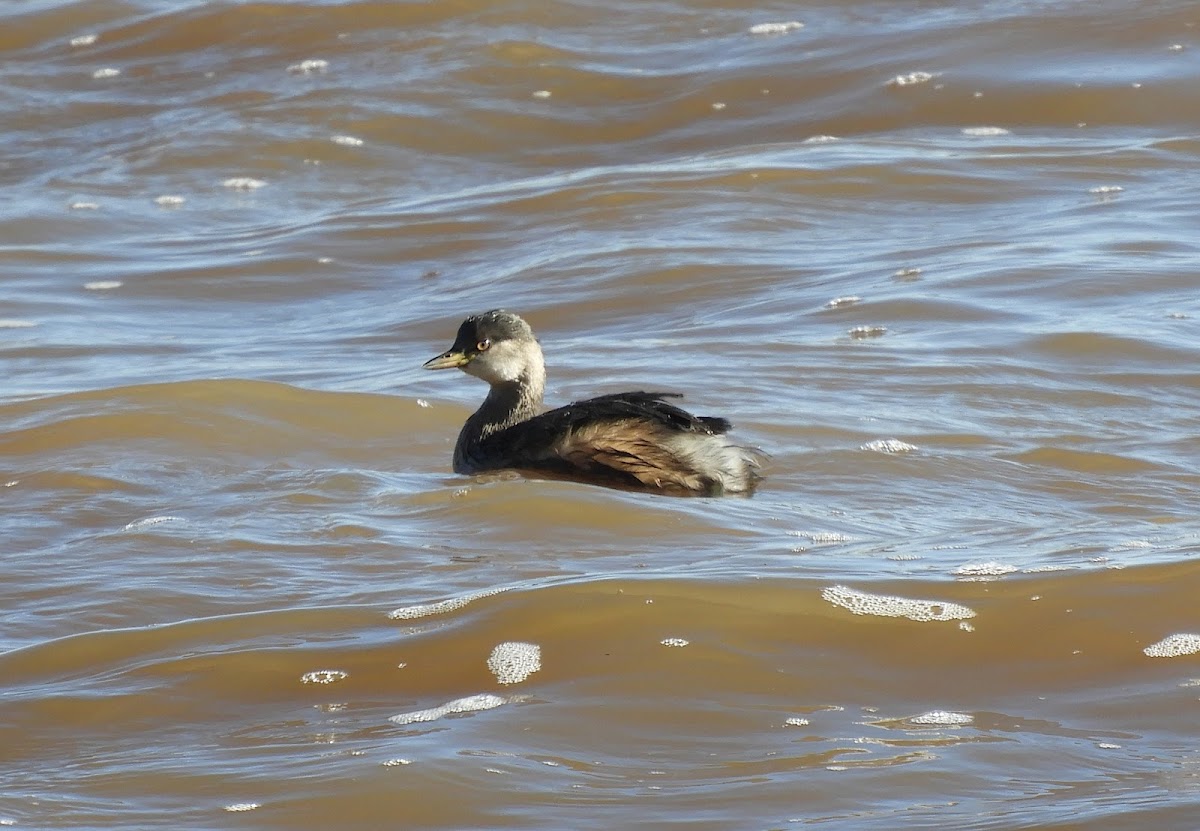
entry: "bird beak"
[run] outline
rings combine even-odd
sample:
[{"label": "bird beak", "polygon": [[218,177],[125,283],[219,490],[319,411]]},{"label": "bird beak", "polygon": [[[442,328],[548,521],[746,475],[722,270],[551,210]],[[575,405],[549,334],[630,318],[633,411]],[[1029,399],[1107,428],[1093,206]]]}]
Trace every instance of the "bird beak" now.
[{"label": "bird beak", "polygon": [[442,354],[437,356],[423,364],[424,369],[435,370],[458,368],[465,366],[469,361],[469,357],[463,352],[452,349]]}]

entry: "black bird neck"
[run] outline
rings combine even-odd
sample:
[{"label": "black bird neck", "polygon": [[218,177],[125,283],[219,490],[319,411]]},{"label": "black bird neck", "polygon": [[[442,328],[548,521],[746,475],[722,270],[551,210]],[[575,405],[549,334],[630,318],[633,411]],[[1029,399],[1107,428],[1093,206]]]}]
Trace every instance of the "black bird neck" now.
[{"label": "black bird neck", "polygon": [[516,381],[492,384],[488,395],[480,407],[466,422],[460,433],[455,450],[455,469],[469,468],[483,461],[499,462],[499,460],[484,460],[480,443],[490,435],[527,420],[541,412],[544,389],[544,370],[540,373],[534,372],[523,376]]}]

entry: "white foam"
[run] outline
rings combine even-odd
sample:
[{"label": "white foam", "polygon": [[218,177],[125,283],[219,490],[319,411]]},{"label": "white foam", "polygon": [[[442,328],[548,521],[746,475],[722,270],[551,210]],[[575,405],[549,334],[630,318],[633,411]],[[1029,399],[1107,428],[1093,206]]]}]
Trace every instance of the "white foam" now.
[{"label": "white foam", "polygon": [[341,670],[331,670],[327,669],[308,672],[301,676],[301,682],[307,684],[331,684],[343,680],[349,676],[349,673]]},{"label": "white foam", "polygon": [[836,585],[822,590],[822,598],[828,602],[847,609],[857,615],[872,615],[884,617],[902,617],[921,622],[959,620],[975,617],[976,613],[968,607],[955,603],[871,594]]},{"label": "white foam", "polygon": [[1107,185],[1105,186],[1098,186],[1090,188],[1088,192],[1097,195],[1106,195],[1124,192],[1124,187],[1113,185]]},{"label": "white foam", "polygon": [[87,201],[75,201],[68,204],[68,208],[72,210],[98,210],[100,206],[98,203]]},{"label": "white foam", "polygon": [[784,720],[784,726],[806,726],[810,724],[809,720],[807,718],[797,717],[790,717]]},{"label": "white foam", "polygon": [[459,609],[479,599],[501,593],[508,590],[508,587],[500,587],[469,594],[429,604],[423,604],[398,608],[388,614],[389,618],[395,620],[407,620],[441,614]]},{"label": "white foam", "polygon": [[246,812],[254,810],[261,807],[260,803],[246,802],[248,803],[236,803],[224,806],[224,810],[228,812]]},{"label": "white foam", "polygon": [[73,47],[80,47],[90,45],[96,42],[98,38],[98,35],[94,33],[88,33],[90,34],[81,35],[70,39],[69,45]]},{"label": "white foam", "polygon": [[688,646],[690,642],[684,638],[672,637],[668,637],[660,640],[661,645],[669,647],[680,648]]},{"label": "white foam", "polygon": [[177,207],[181,205],[186,201],[183,196],[173,195],[162,195],[155,198],[154,202],[158,205],[164,207]]},{"label": "white foam", "polygon": [[711,108],[715,111],[719,111],[725,109],[727,105],[725,102],[715,102],[711,104]]},{"label": "white foam", "polygon": [[95,70],[92,74],[92,78],[97,79],[105,79],[115,77],[121,75],[121,70],[116,68],[108,67]]},{"label": "white foam", "polygon": [[540,89],[542,90],[537,90],[532,93],[532,97],[542,99],[547,99],[552,96],[552,92],[550,90]]},{"label": "white foam", "polygon": [[801,21],[794,21],[774,22],[768,22],[756,24],[749,27],[748,32],[754,35],[770,35],[783,34],[801,29],[805,26]]},{"label": "white foam", "polygon": [[1017,572],[1018,567],[994,561],[986,561],[964,564],[951,571],[955,576],[964,577],[996,577]]},{"label": "white foam", "polygon": [[1148,540],[1138,540],[1133,539],[1123,541],[1110,547],[1110,552],[1121,552],[1133,550],[1148,550],[1154,548],[1154,543]]},{"label": "white foam", "polygon": [[102,281],[92,281],[84,284],[83,289],[91,291],[106,291],[116,289],[123,286],[123,282],[116,280],[106,280]]},{"label": "white foam", "polygon": [[887,86],[901,87],[926,83],[937,77],[937,74],[923,71],[917,71],[910,73],[896,76],[890,79],[886,83]]},{"label": "white foam", "polygon": [[914,280],[919,279],[922,273],[922,269],[915,267],[907,267],[896,270],[892,276],[897,279],[908,280]]},{"label": "white foam", "polygon": [[883,326],[872,326],[864,325],[851,328],[847,332],[852,338],[861,339],[866,338],[879,337],[886,333],[887,328]]},{"label": "white foam", "polygon": [[817,134],[804,139],[801,143],[806,144],[819,144],[836,142],[841,140],[839,137],[825,134]]},{"label": "white foam", "polygon": [[161,515],[157,516],[153,516],[133,521],[124,526],[125,531],[139,530],[143,528],[149,527],[168,522],[185,521],[181,517],[170,515]]},{"label": "white foam", "polygon": [[797,531],[787,531],[788,536],[794,536],[808,539],[815,544],[830,544],[848,542],[854,539],[848,535],[837,532],[819,532]]},{"label": "white foam", "polygon": [[19,319],[0,319],[0,329],[32,328],[38,325],[35,321]]},{"label": "white foam", "polygon": [[386,760],[381,764],[384,766],[390,767],[397,766],[406,766],[412,764],[411,760],[404,758],[394,758]]},{"label": "white foam", "polygon": [[1189,633],[1175,633],[1143,649],[1144,654],[1150,657],[1176,657],[1194,654],[1200,651],[1200,635]]},{"label": "white foam", "polygon": [[504,642],[497,645],[493,650],[487,661],[488,668],[496,677],[498,683],[504,685],[520,683],[541,669],[541,648],[536,644],[524,642]]},{"label": "white foam", "polygon": [[826,304],[827,308],[833,309],[852,305],[861,302],[861,296],[851,295],[845,296],[835,297]]},{"label": "white foam", "polygon": [[222,186],[232,189],[241,190],[254,190],[263,187],[268,183],[266,181],[248,177],[231,177],[221,182]]},{"label": "white foam", "polygon": [[947,710],[931,710],[918,716],[914,716],[907,721],[913,724],[934,724],[940,727],[952,727],[952,725],[969,724],[974,721],[974,717],[964,712],[951,712]]},{"label": "white foam", "polygon": [[860,450],[890,454],[900,454],[913,452],[919,449],[916,445],[910,444],[897,439],[878,439],[867,442],[860,446]]},{"label": "white foam", "polygon": [[943,726],[954,726],[970,724],[974,721],[972,715],[962,713],[938,710],[928,712],[912,717],[908,721],[913,724]]},{"label": "white foam", "polygon": [[334,143],[342,146],[355,147],[359,147],[364,145],[364,141],[359,138],[347,135],[334,135],[330,140]]},{"label": "white foam", "polygon": [[432,708],[397,715],[390,718],[391,722],[402,725],[435,721],[447,715],[482,711],[498,707],[505,703],[505,699],[492,694],[479,694],[449,701],[445,704]]},{"label": "white foam", "polygon": [[991,137],[1011,134],[1010,131],[1004,128],[995,126],[981,126],[977,127],[968,127],[961,130],[962,135],[976,137]]},{"label": "white foam", "polygon": [[327,71],[329,65],[328,61],[321,59],[306,59],[295,64],[287,66],[287,72],[294,74],[309,74]]}]

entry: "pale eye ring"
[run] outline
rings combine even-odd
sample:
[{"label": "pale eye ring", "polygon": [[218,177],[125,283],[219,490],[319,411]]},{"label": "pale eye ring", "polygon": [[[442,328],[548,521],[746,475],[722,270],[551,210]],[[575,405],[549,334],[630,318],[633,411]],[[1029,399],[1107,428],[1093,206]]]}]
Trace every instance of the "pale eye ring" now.
[{"label": "pale eye ring", "polygon": [[476,349],[480,352],[486,351],[491,345],[491,341],[485,338],[485,339],[479,341],[476,345]]}]

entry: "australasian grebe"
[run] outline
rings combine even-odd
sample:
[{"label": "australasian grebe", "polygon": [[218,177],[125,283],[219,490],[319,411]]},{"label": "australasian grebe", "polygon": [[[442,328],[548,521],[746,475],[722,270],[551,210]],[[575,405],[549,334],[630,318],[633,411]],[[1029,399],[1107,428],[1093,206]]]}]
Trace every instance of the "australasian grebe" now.
[{"label": "australasian grebe", "polygon": [[454,471],[463,474],[500,469],[524,470],[620,488],[631,488],[677,495],[715,495],[752,492],[759,478],[760,452],[732,444],[725,436],[731,425],[725,418],[695,416],[664,400],[677,394],[639,391],[604,395],[541,413],[545,381],[544,355],[530,327],[521,317],[500,309],[467,318],[461,325],[451,349],[423,364],[426,369],[458,368],[489,383],[491,389],[481,407],[466,422],[459,435],[453,457]]}]

